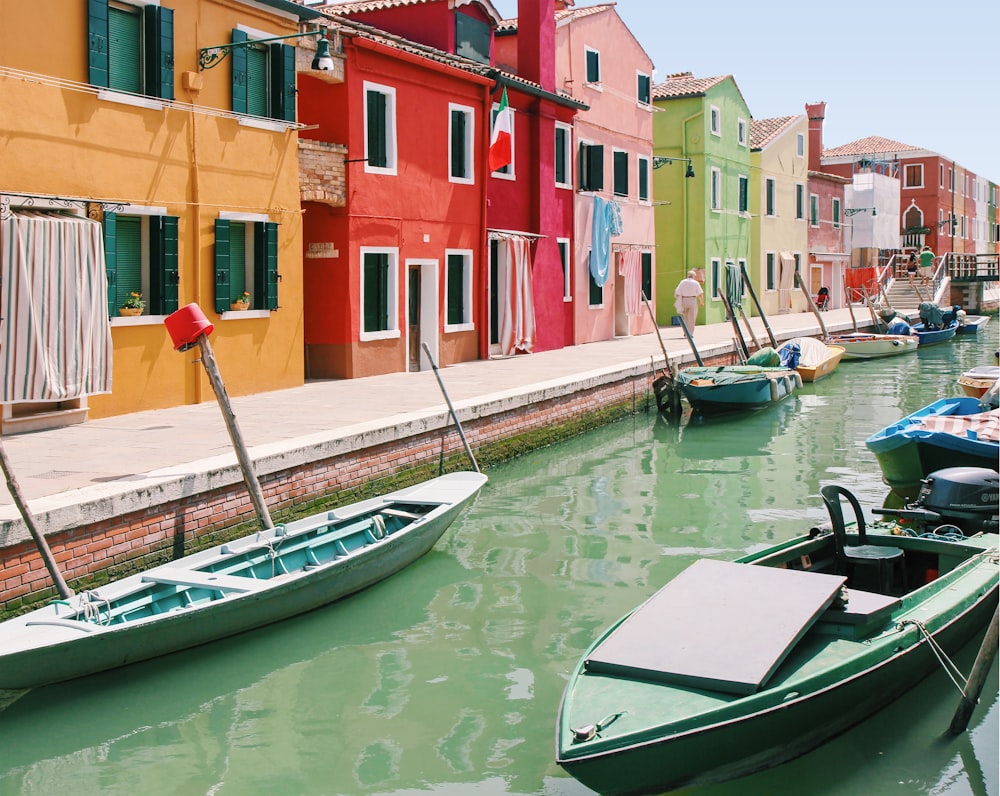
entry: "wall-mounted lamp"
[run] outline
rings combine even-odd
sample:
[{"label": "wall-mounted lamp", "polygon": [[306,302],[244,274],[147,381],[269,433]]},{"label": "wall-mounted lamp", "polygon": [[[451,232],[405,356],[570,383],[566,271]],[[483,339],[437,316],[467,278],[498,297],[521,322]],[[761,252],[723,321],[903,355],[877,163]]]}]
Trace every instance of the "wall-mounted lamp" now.
[{"label": "wall-mounted lamp", "polygon": [[950,214],[950,218],[945,219],[937,223],[938,229],[945,225],[950,224],[953,231],[957,223],[957,216],[953,214]]},{"label": "wall-mounted lamp", "polygon": [[199,70],[205,70],[210,69],[220,63],[237,48],[266,43],[310,36],[320,36],[312,63],[311,68],[318,71],[329,71],[334,69],[334,62],[331,54],[329,41],[325,36],[326,31],[322,28],[314,31],[301,32],[282,36],[260,39],[254,39],[203,48],[199,49]]},{"label": "wall-mounted lamp", "polygon": [[851,208],[845,209],[844,213],[846,217],[850,217],[855,215],[859,213],[870,212],[873,217],[877,215],[875,206],[870,208]]},{"label": "wall-mounted lamp", "polygon": [[676,157],[658,156],[653,156],[653,170],[658,169],[667,164],[671,164],[676,161],[686,162],[688,164],[685,175],[686,178],[694,178],[696,175],[693,166],[692,160],[689,158]]}]

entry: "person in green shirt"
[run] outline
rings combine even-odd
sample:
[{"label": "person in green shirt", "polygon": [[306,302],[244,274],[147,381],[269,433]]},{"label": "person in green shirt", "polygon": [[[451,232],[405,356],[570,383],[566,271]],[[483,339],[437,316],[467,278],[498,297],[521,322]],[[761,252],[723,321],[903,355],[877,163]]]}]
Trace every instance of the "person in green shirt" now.
[{"label": "person in green shirt", "polygon": [[918,256],[920,275],[921,279],[925,284],[929,283],[933,272],[935,257],[934,253],[928,245],[924,245],[921,250]]}]

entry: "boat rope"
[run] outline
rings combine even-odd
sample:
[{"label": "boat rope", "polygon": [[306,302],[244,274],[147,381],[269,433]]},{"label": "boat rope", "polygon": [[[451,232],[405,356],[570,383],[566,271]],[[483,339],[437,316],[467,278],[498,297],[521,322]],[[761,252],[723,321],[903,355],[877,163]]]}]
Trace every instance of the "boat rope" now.
[{"label": "boat rope", "polygon": [[962,674],[958,667],[953,663],[921,621],[908,619],[900,622],[900,628],[908,624],[916,627],[926,639],[930,648],[955,686],[964,697],[967,680]]},{"label": "boat rope", "polygon": [[[102,598],[94,591],[86,590],[80,593],[81,605],[85,621],[101,625],[106,625],[110,624],[111,618],[111,613],[110,600]],[[101,608],[103,604],[106,614],[103,621],[101,615]]]}]

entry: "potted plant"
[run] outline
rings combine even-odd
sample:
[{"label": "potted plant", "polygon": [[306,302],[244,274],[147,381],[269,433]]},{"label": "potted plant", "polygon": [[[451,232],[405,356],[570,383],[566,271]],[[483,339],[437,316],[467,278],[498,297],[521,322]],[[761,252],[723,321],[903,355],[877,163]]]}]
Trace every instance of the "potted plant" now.
[{"label": "potted plant", "polygon": [[143,313],[145,306],[145,302],[142,298],[142,294],[138,292],[132,292],[119,309],[119,315],[124,316],[138,316]]},{"label": "potted plant", "polygon": [[250,305],[250,296],[249,292],[244,291],[241,296],[231,303],[230,308],[232,311],[247,310]]}]

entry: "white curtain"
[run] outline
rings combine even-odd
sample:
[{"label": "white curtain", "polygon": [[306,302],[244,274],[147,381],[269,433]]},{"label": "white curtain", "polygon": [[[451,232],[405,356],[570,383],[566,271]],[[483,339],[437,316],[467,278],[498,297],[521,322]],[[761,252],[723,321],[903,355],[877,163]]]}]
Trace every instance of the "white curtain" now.
[{"label": "white curtain", "polygon": [[20,210],[0,221],[0,346],[0,401],[5,403],[62,400],[111,391],[112,346],[107,307],[107,283],[101,224],[82,217]]},{"label": "white curtain", "polygon": [[510,236],[506,238],[508,256],[505,279],[502,285],[503,294],[499,297],[502,310],[500,330],[500,342],[501,352],[505,355],[511,355],[519,351],[530,353],[533,348],[535,333],[535,320],[532,295],[530,242],[527,238],[519,236]]},{"label": "white curtain", "polygon": [[627,249],[619,253],[619,273],[625,281],[623,286],[625,309],[627,314],[634,315],[640,313],[641,301],[641,255],[638,249]]}]

